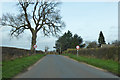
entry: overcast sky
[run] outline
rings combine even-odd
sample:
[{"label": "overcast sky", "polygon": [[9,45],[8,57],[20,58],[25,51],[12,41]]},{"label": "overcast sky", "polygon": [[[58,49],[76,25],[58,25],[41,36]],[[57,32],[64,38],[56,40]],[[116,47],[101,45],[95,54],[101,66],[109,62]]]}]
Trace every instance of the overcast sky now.
[{"label": "overcast sky", "polygon": [[[107,43],[110,42],[110,43],[113,41],[118,39],[118,3],[116,2],[63,2],[60,7],[61,11],[62,20],[66,23],[66,27],[62,30],[62,34],[61,35],[69,30],[74,34],[77,34],[82,37],[84,41],[97,41],[99,36],[99,32],[102,31],[105,37],[105,39]],[[2,40],[2,44],[0,44],[0,45],[5,46],[16,47],[21,48],[30,49],[31,39],[31,33],[28,31],[21,35],[19,39],[14,38],[10,38],[9,35],[10,27],[4,27],[0,28],[0,40]],[[56,42],[57,38],[51,36],[49,37],[44,37],[42,33],[41,32],[37,35],[39,35],[37,39],[37,49],[40,50],[44,50],[45,46],[47,46],[51,49],[49,50],[53,50],[53,46],[55,45],[55,40]],[[7,12],[11,13],[14,11],[18,10],[15,5],[17,3],[13,2],[4,2],[0,3],[0,16],[2,16],[2,14]]]}]

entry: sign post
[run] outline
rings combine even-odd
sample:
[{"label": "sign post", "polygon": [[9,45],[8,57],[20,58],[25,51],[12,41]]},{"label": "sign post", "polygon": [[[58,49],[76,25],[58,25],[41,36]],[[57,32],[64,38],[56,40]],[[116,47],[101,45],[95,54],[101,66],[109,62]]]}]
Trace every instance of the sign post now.
[{"label": "sign post", "polygon": [[78,49],[80,49],[80,46],[78,45],[76,46],[77,52],[77,57],[78,55]]},{"label": "sign post", "polygon": [[[37,47],[36,43],[33,47],[33,48],[37,48]],[[35,49],[35,53],[36,55],[36,51]]]}]

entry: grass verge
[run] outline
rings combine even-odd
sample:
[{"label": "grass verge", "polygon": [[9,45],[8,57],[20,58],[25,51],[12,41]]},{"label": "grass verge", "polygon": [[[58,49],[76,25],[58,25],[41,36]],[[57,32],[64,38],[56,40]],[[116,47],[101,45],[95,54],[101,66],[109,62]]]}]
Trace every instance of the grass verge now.
[{"label": "grass verge", "polygon": [[1,65],[3,64],[0,64],[0,80],[2,77],[2,66]]},{"label": "grass verge", "polygon": [[82,56],[78,56],[78,58],[76,55],[72,54],[64,54],[62,55],[68,56],[69,56],[69,57],[81,62],[86,62],[84,63],[90,64],[97,67],[104,69],[117,75],[120,76],[120,74],[119,71],[120,73],[119,68],[120,64],[119,63],[112,60],[105,60],[94,58]]},{"label": "grass verge", "polygon": [[40,54],[35,54],[37,55],[33,55],[20,58],[14,59],[16,60],[4,61],[2,63],[2,78],[12,78],[13,77],[19,73],[26,70],[29,66],[33,64],[37,61],[44,56],[46,55]]}]

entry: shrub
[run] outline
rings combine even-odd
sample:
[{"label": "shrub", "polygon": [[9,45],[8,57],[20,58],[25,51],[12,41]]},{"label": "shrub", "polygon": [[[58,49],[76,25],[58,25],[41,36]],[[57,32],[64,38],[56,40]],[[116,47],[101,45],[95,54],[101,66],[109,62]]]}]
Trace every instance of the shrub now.
[{"label": "shrub", "polygon": [[[1,47],[2,49],[2,60],[11,60],[25,56],[29,56],[30,54],[30,50],[17,48],[9,47]],[[37,54],[43,54],[45,52],[41,51],[36,51]]]},{"label": "shrub", "polygon": [[[118,55],[118,51],[120,51],[117,49],[120,49],[120,47],[112,47],[106,48],[108,47],[104,48],[90,48],[86,49],[88,48],[83,49],[79,49],[78,52],[79,55],[82,56],[93,57],[101,59],[108,59],[112,60],[117,61],[119,60]],[[67,53],[72,54],[76,54],[77,52],[77,50],[75,49],[68,49],[68,50],[64,52],[64,54]],[[119,62],[120,62],[120,61],[119,61]]]}]

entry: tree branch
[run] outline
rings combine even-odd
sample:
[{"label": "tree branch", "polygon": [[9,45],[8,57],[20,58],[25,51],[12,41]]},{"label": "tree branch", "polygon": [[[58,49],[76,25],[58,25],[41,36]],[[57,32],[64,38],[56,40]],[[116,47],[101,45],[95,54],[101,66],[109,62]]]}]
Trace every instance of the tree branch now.
[{"label": "tree branch", "polygon": [[31,31],[32,33],[33,29],[34,28],[32,28],[30,23],[28,19],[28,17],[27,10],[26,10],[29,4],[28,2],[19,2],[19,3],[22,7],[25,14],[24,13],[26,21],[28,25],[28,27]]},{"label": "tree branch", "polygon": [[35,14],[36,8],[38,4],[38,1],[37,1],[34,8],[33,14],[33,18],[35,25],[36,23],[35,17],[36,15]]}]

